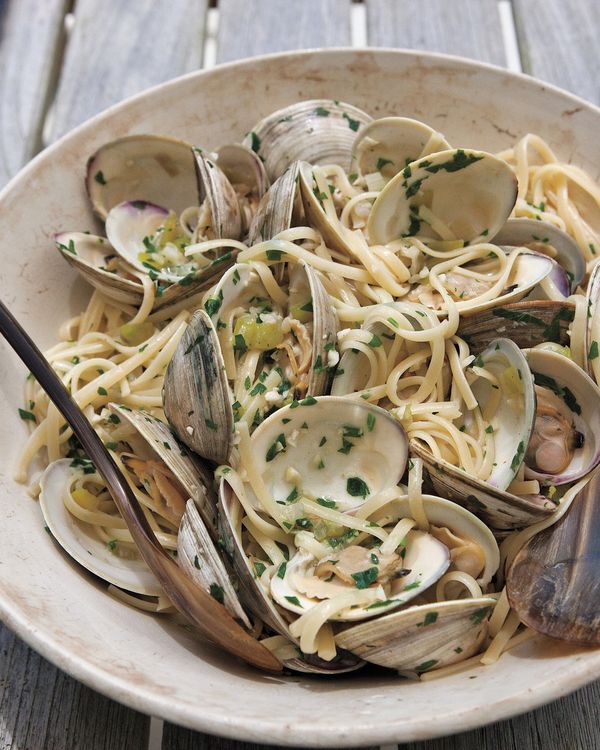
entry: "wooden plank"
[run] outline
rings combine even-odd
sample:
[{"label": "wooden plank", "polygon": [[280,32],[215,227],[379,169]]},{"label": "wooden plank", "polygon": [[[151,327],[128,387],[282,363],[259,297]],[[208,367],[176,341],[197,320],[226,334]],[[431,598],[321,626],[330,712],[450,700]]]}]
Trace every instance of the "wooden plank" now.
[{"label": "wooden plank", "polygon": [[349,45],[351,40],[350,23],[351,0],[268,0],[219,0],[219,25],[217,41],[217,62],[224,62],[265,53],[313,47],[331,47]]},{"label": "wooden plank", "polygon": [[530,713],[480,729],[430,741],[400,745],[398,750],[491,750],[497,748],[504,750],[538,750],[548,748],[555,750],[589,750],[600,747],[600,732],[597,722],[600,697],[600,681],[555,702]]},{"label": "wooden plank", "polygon": [[29,648],[9,630],[0,624],[0,740],[0,747],[4,750],[37,750],[43,748],[55,750],[70,750],[75,747],[90,750],[128,750],[132,748],[145,748],[148,742],[149,718],[115,703],[67,676]]},{"label": "wooden plank", "polygon": [[596,0],[513,0],[513,10],[524,71],[568,90],[596,104],[600,104],[600,80],[598,76],[598,31],[600,27],[600,3]]},{"label": "wooden plank", "polygon": [[506,61],[498,8],[496,0],[366,0],[367,14],[367,33],[368,43],[373,46],[397,47],[447,53],[476,59],[504,66]]},{"label": "wooden plank", "polygon": [[64,64],[51,118],[48,141],[52,141],[101,110],[144,89],[201,66],[204,27],[208,0],[130,0],[126,2],[108,2],[104,0],[78,0],[75,9],[75,22],[67,46]]},{"label": "wooden plank", "polygon": [[64,19],[68,0],[20,0],[0,3],[0,188],[34,155],[40,136],[43,117],[55,71],[55,53],[60,47],[63,33]]}]

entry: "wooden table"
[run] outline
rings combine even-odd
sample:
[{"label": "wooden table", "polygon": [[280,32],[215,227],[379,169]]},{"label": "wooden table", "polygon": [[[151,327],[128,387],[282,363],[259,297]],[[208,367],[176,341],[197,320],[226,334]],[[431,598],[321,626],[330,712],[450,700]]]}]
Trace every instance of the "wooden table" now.
[{"label": "wooden table", "polygon": [[[234,59],[270,52],[307,47],[364,45],[413,48],[457,54],[525,71],[600,104],[599,0],[345,0],[160,0],[0,0],[0,187],[40,149],[98,111],[145,88],[186,72]],[[224,750],[250,750],[259,746],[228,741],[179,728],[132,711],[79,684],[44,660],[0,624],[0,750],[117,750],[123,749],[182,750],[217,748]],[[600,748],[598,717],[600,682],[541,709],[515,719],[453,737],[405,746],[417,750],[535,749],[586,750]]]}]

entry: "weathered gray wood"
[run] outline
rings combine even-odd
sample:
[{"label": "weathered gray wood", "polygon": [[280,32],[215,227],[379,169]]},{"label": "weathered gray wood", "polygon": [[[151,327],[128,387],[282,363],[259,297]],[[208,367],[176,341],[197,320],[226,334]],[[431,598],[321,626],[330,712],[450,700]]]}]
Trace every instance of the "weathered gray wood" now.
[{"label": "weathered gray wood", "polygon": [[217,44],[217,62],[224,62],[265,53],[313,47],[329,47],[349,45],[351,40],[350,31],[350,0],[219,0],[219,26]]},{"label": "weathered gray wood", "polygon": [[369,45],[419,49],[459,55],[505,66],[506,60],[498,8],[496,0],[366,0],[367,12],[367,36]]},{"label": "weathered gray wood", "polygon": [[596,0],[513,0],[513,10],[524,71],[564,88],[596,104],[600,104],[600,79],[598,75],[600,60],[598,49],[598,33],[600,29],[600,3]]},{"label": "weathered gray wood", "polygon": [[56,668],[30,649],[10,631],[0,624],[0,750],[84,750],[127,750],[147,747],[149,722],[148,717],[119,705],[84,686]]},{"label": "weathered gray wood", "polygon": [[200,67],[202,60],[203,34],[208,0],[130,0],[126,2],[101,0],[76,0],[74,27],[68,41],[65,58],[53,111],[48,141],[54,140],[99,111],[146,88]]},{"label": "weathered gray wood", "polygon": [[35,153],[40,135],[44,113],[55,70],[55,50],[59,47],[63,31],[64,15],[69,0],[18,0],[18,2],[0,2],[0,188]]},{"label": "weathered gray wood", "polygon": [[436,740],[400,745],[398,750],[545,750],[550,747],[554,750],[592,750],[600,747],[600,731],[597,724],[600,695],[600,681],[565,698],[519,717],[476,730]]}]

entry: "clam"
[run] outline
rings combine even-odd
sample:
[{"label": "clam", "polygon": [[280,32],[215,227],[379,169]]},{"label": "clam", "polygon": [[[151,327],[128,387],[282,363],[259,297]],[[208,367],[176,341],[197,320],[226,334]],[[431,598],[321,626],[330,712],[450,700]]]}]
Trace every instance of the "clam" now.
[{"label": "clam", "polygon": [[91,284],[109,298],[119,303],[124,304],[139,306],[143,300],[144,290],[143,285],[136,276],[136,270],[116,254],[106,238],[80,232],[63,232],[55,236],[56,246],[66,261],[71,265]]},{"label": "clam", "polygon": [[508,165],[487,152],[457,149],[431,154],[408,165],[387,183],[373,204],[367,226],[371,243],[385,244],[401,237],[416,236],[423,239],[446,240],[461,239],[471,243],[491,240],[505,223],[514,206],[517,193],[516,177]]},{"label": "clam", "polygon": [[596,264],[591,271],[586,293],[587,313],[587,319],[585,339],[582,364],[584,369],[594,378],[597,383],[600,383],[600,354],[599,350],[600,340],[600,306],[598,303],[600,292],[600,264]]},{"label": "clam", "polygon": [[352,147],[357,131],[372,120],[369,115],[352,105],[337,101],[320,99],[299,102],[274,112],[255,124],[244,140],[244,145],[256,152],[263,160],[269,178],[274,182],[295,160],[304,160],[314,164],[336,163],[349,172],[351,163]]},{"label": "clam", "polygon": [[451,148],[442,135],[424,123],[413,119],[402,117],[385,117],[373,121],[361,129],[353,144],[353,160],[361,175],[379,173],[388,181],[409,164],[416,161],[429,154]]},{"label": "clam", "polygon": [[279,291],[276,299],[272,299],[257,270],[246,264],[238,264],[227,272],[205,300],[205,311],[195,313],[175,352],[166,374],[164,388],[165,413],[179,438],[202,456],[218,463],[226,463],[232,446],[234,421],[246,415],[254,426],[260,422],[268,410],[306,394],[319,395],[327,390],[330,375],[337,362],[335,339],[337,328],[336,315],[316,271],[303,262],[287,265],[289,296]]},{"label": "clam", "polygon": [[331,248],[346,253],[349,257],[353,257],[353,252],[349,243],[349,239],[352,235],[351,231],[338,220],[333,202],[332,195],[321,193],[316,183],[312,165],[306,162],[301,162],[299,170],[299,182],[304,212],[308,223],[320,232],[326,245]]},{"label": "clam", "polygon": [[528,349],[549,342],[564,348],[570,345],[569,327],[575,316],[575,305],[569,301],[539,300],[527,300],[514,303],[506,304],[490,308],[475,315],[461,317],[457,334],[468,342],[471,354],[478,354],[489,345],[490,341],[500,336],[510,339],[521,349]]},{"label": "clam", "polygon": [[235,190],[224,173],[210,157],[203,150],[196,147],[194,153],[198,187],[199,203],[201,207],[206,201],[206,206],[210,215],[210,229],[215,238],[238,240],[241,235],[241,219],[238,200]]},{"label": "clam", "polygon": [[430,670],[454,664],[478,653],[488,633],[489,619],[496,603],[494,598],[480,597],[479,598],[440,602],[407,608],[371,621],[352,626],[336,635],[336,644],[365,660],[386,667],[421,674]]},{"label": "clam", "polygon": [[[46,525],[56,541],[72,558],[89,571],[103,580],[128,591],[147,596],[158,596],[163,593],[160,584],[141,557],[133,552],[121,557],[117,544],[102,539],[96,534],[93,527],[77,518],[66,508],[65,502],[75,503],[71,496],[73,489],[89,492],[84,485],[86,479],[92,480],[92,476],[99,480],[96,474],[86,477],[81,468],[74,466],[72,459],[61,459],[49,465],[40,478],[40,506]],[[126,529],[125,521],[112,523]]]},{"label": "clam", "polygon": [[180,340],[166,371],[163,388],[163,405],[166,416],[178,439],[202,457],[219,464],[227,462],[233,439],[233,414],[231,406],[231,397],[218,338],[213,324],[204,309],[195,312]]},{"label": "clam", "polygon": [[[142,410],[134,410],[118,404],[108,404],[113,415],[112,420],[119,419],[122,426],[116,434],[120,440],[131,441],[124,429],[125,425],[131,427],[144,443],[136,442],[137,454],[144,453],[152,460],[162,462],[171,474],[174,483],[183,497],[192,499],[206,527],[211,531],[214,539],[217,535],[216,498],[213,488],[214,479],[210,470],[199,457],[188,451],[175,437],[170,427],[161,420]],[[183,507],[179,507],[176,516],[178,522],[183,514]]]},{"label": "clam", "polygon": [[[232,475],[230,468],[224,469],[219,498],[221,532],[240,586],[240,600],[271,629],[298,645],[305,655],[323,647],[319,628],[333,628],[337,645],[380,664],[376,655],[370,659],[374,641],[370,637],[391,610],[398,609],[398,622],[409,623],[403,614],[418,609],[427,624],[435,622],[434,605],[405,608],[408,601],[425,595],[450,567],[471,576],[475,588],[488,586],[499,565],[499,550],[491,531],[470,512],[443,498],[424,495],[421,500],[428,525],[427,531],[414,528],[409,498],[396,486],[405,468],[406,439],[402,428],[383,410],[368,404],[327,396],[283,408],[266,419],[240,449],[248,476]],[[453,639],[453,661],[462,648],[468,656],[479,647],[487,630],[475,633],[465,620],[486,620],[494,600],[460,600],[441,604],[440,616],[447,612],[443,632]],[[372,627],[353,640],[355,626],[345,630],[345,623],[369,619]],[[399,659],[398,633],[386,627],[387,648]],[[433,651],[433,643],[426,638],[420,650]],[[410,644],[411,634],[406,632],[406,642]],[[454,585],[451,578],[444,588]]]},{"label": "clam", "polygon": [[575,240],[566,233],[548,222],[534,220],[523,218],[509,219],[496,235],[494,239],[497,244],[508,246],[524,246],[530,249],[555,258],[568,276],[568,291],[565,297],[581,283],[585,274],[585,260]]},{"label": "clam", "polygon": [[[493,528],[512,528],[527,525],[548,515],[555,506],[553,502],[542,496],[513,495],[508,488],[520,469],[532,434],[535,416],[535,395],[533,378],[524,355],[514,343],[507,339],[495,339],[475,358],[474,367],[486,370],[489,377],[476,377],[471,388],[481,410],[481,417],[485,426],[484,444],[485,456],[493,450],[493,462],[486,461],[488,476],[484,479],[478,479],[441,456],[436,456],[418,440],[411,440],[411,452],[423,459],[437,493],[463,505],[482,518]],[[473,427],[473,417],[467,411],[462,427],[468,431]]]},{"label": "clam", "polygon": [[271,239],[281,232],[290,228],[294,222],[294,215],[298,216],[300,212],[299,200],[297,186],[298,182],[299,162],[296,161],[290,164],[281,176],[277,178],[262,198],[252,219],[248,232],[248,244],[251,245]]},{"label": "clam", "polygon": [[594,469],[600,461],[600,390],[587,374],[569,359],[555,352],[538,349],[532,349],[527,352],[527,361],[534,378],[537,401],[537,408],[534,428],[524,456],[525,478],[540,480],[541,484],[557,486],[576,481]]},{"label": "clam", "polygon": [[192,146],[172,137],[152,135],[132,135],[109,142],[98,149],[90,158],[87,166],[86,187],[94,211],[103,221],[114,206],[129,200],[137,200],[168,207],[179,213],[189,206],[197,205],[198,198]]},{"label": "clam", "polygon": [[242,225],[241,230],[243,235],[247,234],[252,218],[256,211],[258,203],[269,188],[269,180],[262,162],[255,152],[239,144],[229,144],[218,149],[216,163],[233,188],[238,198]]}]

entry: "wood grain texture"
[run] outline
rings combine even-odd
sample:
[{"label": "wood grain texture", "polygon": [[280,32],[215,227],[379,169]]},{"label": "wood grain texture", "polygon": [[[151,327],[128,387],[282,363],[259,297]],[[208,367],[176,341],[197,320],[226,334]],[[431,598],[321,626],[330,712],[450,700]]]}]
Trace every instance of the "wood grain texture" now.
[{"label": "wood grain texture", "polygon": [[148,738],[149,718],[102,696],[66,675],[30,649],[10,631],[0,624],[0,750],[125,750],[146,748]]},{"label": "wood grain texture", "polygon": [[564,88],[596,104],[600,104],[600,79],[598,75],[598,32],[600,28],[600,4],[595,0],[513,0],[513,10],[524,73],[525,72]]},{"label": "wood grain texture", "polygon": [[40,137],[42,122],[55,71],[55,50],[59,47],[63,32],[63,23],[68,0],[18,0],[18,2],[0,2],[0,188],[34,155]]},{"label": "wood grain texture", "polygon": [[350,45],[350,0],[248,0],[219,0],[219,25],[217,43],[217,62],[224,62],[265,53],[313,47],[330,47]]},{"label": "wood grain texture", "polygon": [[208,0],[132,0],[125,2],[101,0],[77,0],[74,25],[69,38],[47,140],[52,141],[101,110],[144,89],[201,66],[204,28]]},{"label": "wood grain texture", "polygon": [[600,747],[600,735],[597,722],[600,697],[600,682],[597,682],[560,700],[521,716],[483,728],[440,739],[408,744],[399,746],[398,750],[548,750],[595,750]]},{"label": "wood grain texture", "polygon": [[500,26],[500,19],[496,0],[366,0],[367,14],[367,36],[369,45],[425,50],[459,55],[501,65],[507,64]]}]

